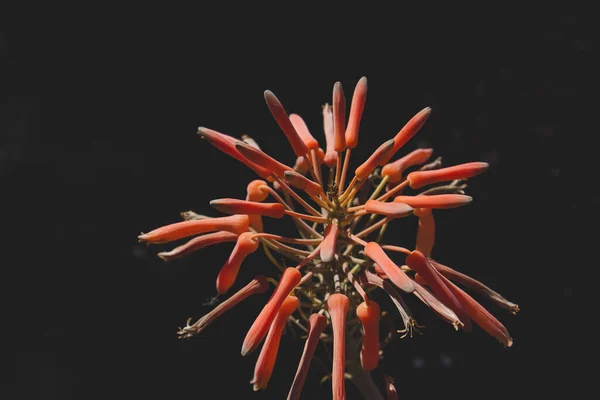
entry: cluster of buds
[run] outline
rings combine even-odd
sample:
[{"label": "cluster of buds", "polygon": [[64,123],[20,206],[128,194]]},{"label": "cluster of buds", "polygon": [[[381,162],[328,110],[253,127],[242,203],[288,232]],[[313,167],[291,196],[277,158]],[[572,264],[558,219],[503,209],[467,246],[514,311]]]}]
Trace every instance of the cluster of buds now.
[{"label": "cluster of buds", "polygon": [[[515,314],[519,307],[480,282],[431,258],[435,234],[434,210],[467,206],[473,199],[464,193],[466,180],[484,172],[489,166],[484,162],[474,162],[443,168],[440,157],[432,161],[433,149],[417,149],[392,162],[392,157],[422,128],[432,109],[425,108],[408,121],[395,136],[381,145],[355,169],[353,178],[347,180],[352,150],[357,146],[359,128],[367,94],[367,81],[364,77],[356,84],[347,121],[345,96],[340,82],[334,84],[332,105],[324,104],[322,111],[326,147],[324,152],[300,116],[288,113],[273,92],[265,91],[266,103],[278,125],[285,134],[297,158],[292,168],[263,152],[255,141],[245,135],[241,140],[204,127],[197,132],[215,147],[254,170],[261,179],[250,182],[245,199],[220,198],[209,202],[215,209],[229,216],[208,217],[189,212],[182,214],[184,221],[161,227],[139,236],[139,241],[156,244],[194,237],[170,251],[158,253],[166,261],[182,257],[210,245],[235,241],[234,249],[216,276],[216,287],[219,294],[226,294],[235,286],[238,273],[246,257],[261,248],[278,271],[278,280],[261,276],[256,277],[196,322],[179,329],[179,337],[188,338],[201,333],[218,317],[249,296],[267,291],[271,282],[275,285],[274,291],[247,332],[241,348],[242,356],[249,355],[262,345],[251,383],[255,390],[266,388],[275,365],[281,336],[286,325],[304,331],[306,342],[287,399],[298,399],[319,341],[332,346],[332,391],[334,399],[345,399],[345,378],[354,379],[365,397],[381,397],[363,382],[378,365],[384,346],[395,337],[412,335],[419,326],[404,300],[404,296],[414,296],[457,330],[471,331],[473,322],[509,348],[513,342],[508,329],[457,284],[479,294]],[[413,217],[418,218],[415,250],[383,242],[388,223]],[[298,231],[298,238],[263,232],[263,218],[291,218]],[[370,296],[375,290],[388,295],[398,310],[382,314],[380,307]],[[395,315],[404,328],[381,323],[382,315]],[[397,398],[391,377],[385,385],[388,398]],[[404,264],[399,265],[390,258],[389,252],[404,256]]]}]

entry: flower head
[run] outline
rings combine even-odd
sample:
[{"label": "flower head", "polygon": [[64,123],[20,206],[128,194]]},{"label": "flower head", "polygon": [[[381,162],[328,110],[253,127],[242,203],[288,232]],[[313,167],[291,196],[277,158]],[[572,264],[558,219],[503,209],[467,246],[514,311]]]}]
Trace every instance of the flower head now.
[{"label": "flower head", "polygon": [[[275,289],[249,328],[241,346],[241,355],[248,356],[262,345],[252,381],[255,389],[265,389],[274,368],[281,335],[287,324],[306,333],[306,342],[288,398],[299,399],[311,361],[320,340],[333,347],[331,366],[332,396],[336,399],[345,399],[345,378],[351,375],[365,395],[376,386],[364,383],[370,380],[369,371],[379,367],[379,356],[392,338],[411,336],[421,328],[407,306],[407,297],[421,301],[456,329],[471,330],[471,321],[509,348],[514,341],[502,323],[455,283],[479,294],[515,314],[519,307],[480,282],[432,259],[435,237],[435,213],[469,205],[473,199],[465,194],[466,181],[489,169],[486,162],[474,162],[442,168],[441,157],[429,162],[434,149],[417,149],[392,162],[392,158],[421,129],[431,114],[429,106],[420,111],[393,136],[379,145],[370,156],[358,162],[353,174],[349,173],[352,152],[357,146],[361,120],[367,98],[367,79],[362,77],[356,86],[346,121],[346,101],[341,82],[334,83],[331,103],[322,107],[325,151],[300,115],[287,113],[279,99],[270,90],[263,93],[268,108],[289,142],[296,157],[287,164],[261,150],[255,141],[245,135],[241,140],[204,127],[197,131],[207,142],[255,171],[260,179],[250,182],[240,199],[218,198],[210,203],[218,211],[232,216],[206,217],[190,212],[184,214],[184,221],[161,227],[139,236],[139,240],[154,245],[193,237],[172,250],[158,253],[165,261],[182,257],[207,246],[233,241],[236,245],[220,270],[213,270],[218,292],[222,294],[239,284],[236,277],[247,256],[261,247],[279,272],[278,279],[257,277],[197,322],[179,330],[180,337],[191,337],[203,331],[213,320],[250,295],[267,291],[267,281],[275,284]],[[383,240],[388,224],[401,224],[408,218],[418,218],[415,250]],[[382,314],[379,304],[369,298],[372,288],[388,296],[396,307],[391,314],[402,320],[404,329],[398,330],[380,322]],[[289,237],[263,231],[264,217],[283,221],[290,218],[298,230],[298,237]],[[384,384],[388,398],[397,398],[396,390],[390,378]],[[388,252],[404,256],[404,265],[393,261]],[[295,266],[283,268],[282,259]]]}]

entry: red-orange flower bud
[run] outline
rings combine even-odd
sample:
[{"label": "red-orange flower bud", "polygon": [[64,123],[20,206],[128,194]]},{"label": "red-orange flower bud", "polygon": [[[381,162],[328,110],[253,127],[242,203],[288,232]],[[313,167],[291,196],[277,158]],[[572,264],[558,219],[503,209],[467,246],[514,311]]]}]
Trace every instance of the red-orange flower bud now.
[{"label": "red-orange flower bud", "polygon": [[462,180],[470,178],[485,172],[488,168],[489,164],[485,162],[470,162],[472,163],[467,163],[440,169],[424,171],[419,171],[411,172],[407,177],[411,188],[418,189],[424,186],[436,183],[457,180]]},{"label": "red-orange flower bud", "polygon": [[403,195],[394,197],[394,202],[407,204],[414,208],[423,208],[446,209],[455,208],[467,205],[473,200],[471,196],[456,194],[442,194],[440,195],[425,195],[409,196]]},{"label": "red-orange flower bud", "polygon": [[455,312],[459,319],[464,325],[463,329],[469,331],[471,328],[471,323],[461,304],[453,294],[452,292],[444,282],[441,275],[434,269],[423,254],[420,251],[416,250],[406,257],[406,264],[413,270],[420,274],[425,281],[426,281],[436,297],[443,303]]},{"label": "red-orange flower bud", "polygon": [[360,355],[362,368],[366,371],[371,371],[377,367],[379,360],[379,320],[381,313],[379,305],[370,299],[369,301],[360,303],[356,310],[356,314],[363,326],[363,342]]},{"label": "red-orange flower bud", "polygon": [[365,247],[365,255],[366,255],[379,265],[379,266],[385,273],[390,280],[399,288],[405,292],[410,293],[414,291],[413,281],[391,260],[379,245],[377,242],[369,242]]},{"label": "red-orange flower bud", "polygon": [[268,187],[265,181],[259,180],[252,180],[247,186],[247,196],[246,200],[251,201],[256,201],[261,202],[265,200],[268,196],[268,192],[267,187]]},{"label": "red-orange flower bud", "polygon": [[366,179],[375,169],[377,166],[384,165],[389,159],[393,153],[394,142],[392,138],[382,144],[368,159],[355,170],[355,173],[358,178],[362,180]]},{"label": "red-orange flower bud", "polygon": [[406,124],[397,134],[394,139],[394,146],[389,158],[385,160],[384,164],[388,162],[390,158],[420,130],[425,123],[429,117],[431,113],[431,107],[426,107],[410,119]]},{"label": "red-orange flower bud", "polygon": [[365,209],[368,213],[384,215],[393,218],[401,218],[412,214],[414,210],[411,206],[401,203],[382,202],[374,200],[368,200],[365,204]]},{"label": "red-orange flower bud", "polygon": [[277,287],[268,302],[263,308],[250,328],[243,342],[241,353],[244,356],[254,351],[264,338],[281,305],[290,292],[297,286],[301,278],[301,273],[295,268],[289,267],[284,272]]},{"label": "red-orange flower bud", "polygon": [[271,377],[277,356],[279,346],[282,333],[289,317],[296,309],[300,303],[297,297],[293,296],[287,296],[284,300],[275,317],[269,329],[265,343],[262,348],[255,367],[254,376],[250,383],[254,385],[254,390],[265,389]]},{"label": "red-orange flower bud", "polygon": [[313,357],[321,335],[327,325],[327,318],[320,314],[312,313],[308,320],[309,330],[302,356],[299,363],[298,368],[288,395],[287,400],[298,400],[302,390],[311,361]]},{"label": "red-orange flower bud", "polygon": [[238,237],[237,234],[225,231],[220,231],[196,237],[170,251],[157,253],[159,254],[157,255],[165,261],[181,258],[203,248],[215,244],[236,241]]},{"label": "red-orange flower bud", "polygon": [[360,123],[366,101],[367,93],[367,77],[362,77],[357,84],[352,99],[348,124],[345,133],[346,144],[348,148],[353,149],[358,145],[358,135]]},{"label": "red-orange flower bud", "polygon": [[344,94],[342,86],[340,82],[336,82],[334,85],[333,94],[333,117],[334,139],[334,150],[337,152],[341,152],[346,149],[345,132],[345,112],[346,106]]},{"label": "red-orange flower bud", "polygon": [[[269,193],[267,183],[261,180],[253,180],[248,184],[247,188],[247,192],[246,201],[255,201],[262,202],[267,198]],[[262,217],[259,215],[249,215],[250,226],[258,232],[263,232],[263,228]]]},{"label": "red-orange flower bud", "polygon": [[285,170],[292,170],[292,168],[276,160],[265,153],[252,147],[242,142],[237,142],[234,147],[246,158],[252,162],[282,177]]},{"label": "red-orange flower bud", "polygon": [[326,227],[325,232],[325,236],[321,244],[320,249],[320,257],[323,262],[328,262],[334,259],[336,248],[336,242],[339,229],[337,224],[331,223]]},{"label": "red-orange flower bud", "polygon": [[416,249],[422,252],[427,257],[429,257],[433,248],[435,240],[435,222],[431,208],[416,208],[415,213],[419,219],[416,241]]},{"label": "red-orange flower bud", "polygon": [[236,234],[240,234],[248,230],[249,224],[249,220],[247,215],[231,215],[233,216],[184,221],[164,226],[147,233],[138,236],[139,241],[151,243],[166,243],[187,237],[208,232],[221,231],[228,231]]},{"label": "red-orange flower bud", "polygon": [[337,400],[345,400],[345,383],[344,379],[345,363],[345,339],[346,317],[349,306],[349,298],[343,294],[335,293],[328,298],[327,303],[328,309],[330,314],[333,333],[333,359],[332,382],[332,390],[333,394],[332,399]]},{"label": "red-orange flower bud", "polygon": [[383,167],[381,172],[382,176],[388,176],[388,182],[393,183],[401,181],[404,172],[407,168],[425,163],[429,159],[433,152],[433,149],[429,148],[419,148],[392,163],[387,164]]},{"label": "red-orange flower bud", "polygon": [[223,266],[217,278],[216,283],[217,290],[220,295],[228,291],[234,283],[243,260],[251,253],[257,250],[260,241],[251,237],[255,234],[250,232],[244,232],[238,238],[236,244],[229,258]]},{"label": "red-orange flower bud", "polygon": [[333,114],[332,107],[327,104],[323,108],[323,120],[324,132],[326,140],[326,149],[324,159],[324,164],[330,168],[336,164],[338,155],[334,148],[334,119]]},{"label": "red-orange flower bud", "polygon": [[[299,115],[295,114],[290,114],[289,118],[296,131],[299,135],[306,146],[309,150],[314,149],[318,149],[319,145],[316,139],[312,135],[309,130],[305,122]],[[302,155],[298,157],[302,157]]]},{"label": "red-orange flower bud", "polygon": [[314,196],[318,196],[322,191],[322,187],[317,183],[294,171],[285,171],[284,176],[287,182],[291,185],[299,189],[303,190],[310,195]]},{"label": "red-orange flower bud", "polygon": [[252,162],[246,158],[236,149],[235,144],[238,140],[232,137],[210,129],[203,127],[198,127],[198,134],[205,138],[210,144],[230,156],[243,163],[255,171],[260,176],[264,179],[268,179],[271,175],[270,170]]},{"label": "red-orange flower bud", "polygon": [[283,106],[277,98],[271,91],[268,90],[264,92],[265,100],[270,111],[278,124],[286,136],[291,145],[296,156],[303,156],[308,152],[308,148],[294,127]]},{"label": "red-orange flower bud", "polygon": [[223,199],[216,199],[211,201],[210,203],[215,209],[224,213],[233,214],[260,215],[275,218],[282,218],[285,214],[285,206],[280,203],[263,203],[251,201],[246,201],[237,199],[225,198]]}]

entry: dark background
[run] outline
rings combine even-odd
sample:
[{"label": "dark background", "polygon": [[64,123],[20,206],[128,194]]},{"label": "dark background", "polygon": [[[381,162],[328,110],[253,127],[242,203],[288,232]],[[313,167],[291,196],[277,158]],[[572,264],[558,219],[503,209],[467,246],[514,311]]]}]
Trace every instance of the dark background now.
[{"label": "dark background", "polygon": [[[435,258],[484,282],[522,307],[517,317],[482,301],[510,329],[516,344],[508,350],[477,328],[472,334],[454,333],[417,302],[411,302],[418,320],[426,325],[424,335],[395,342],[386,352],[381,369],[396,378],[402,395],[436,392],[466,395],[572,392],[588,344],[576,333],[585,329],[574,300],[583,294],[575,288],[595,263],[579,255],[589,250],[586,229],[592,229],[599,197],[585,171],[596,170],[593,148],[593,62],[598,56],[595,20],[585,13],[489,9],[370,10],[348,7],[341,12],[303,8],[263,10],[233,6],[220,10],[79,9],[43,10],[31,6],[3,12],[0,28],[0,146],[3,330],[1,387],[7,398],[65,399],[72,398],[282,398],[287,394],[303,344],[288,335],[284,338],[276,369],[266,393],[253,393],[249,384],[257,354],[244,358],[238,356],[244,335],[267,297],[255,296],[222,317],[200,337],[187,341],[176,340],[175,330],[189,317],[197,318],[211,309],[201,304],[216,294],[213,280],[232,247],[224,244],[167,265],[155,256],[161,247],[138,245],[136,235],[179,219],[178,212],[190,209],[215,216],[207,202],[219,197],[243,197],[253,172],[209,146],[194,133],[199,124],[236,136],[249,133],[268,152],[291,164],[294,155],[266,108],[262,92],[273,89],[288,110],[301,114],[322,144],[320,106],[330,100],[334,81],[342,81],[349,102],[355,84],[362,75],[368,76],[369,90],[358,150],[352,154],[354,167],[425,105],[433,108],[431,119],[405,150],[428,145],[449,164],[482,160],[492,164],[487,174],[469,181],[468,193],[476,200],[467,208],[437,213],[438,231]],[[256,274],[275,271],[259,252],[247,260],[238,279],[238,287]],[[315,365],[310,373],[305,393],[319,399],[330,396],[330,384],[317,385],[324,372]],[[398,242],[411,246],[413,224],[397,231]],[[381,385],[383,371],[373,375]],[[349,399],[356,394],[348,383]]]}]

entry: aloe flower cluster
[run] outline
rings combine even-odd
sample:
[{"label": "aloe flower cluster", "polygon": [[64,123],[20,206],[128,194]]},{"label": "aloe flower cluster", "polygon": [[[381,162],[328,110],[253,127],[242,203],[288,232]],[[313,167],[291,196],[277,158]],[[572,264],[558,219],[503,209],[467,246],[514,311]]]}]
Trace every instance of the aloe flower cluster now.
[{"label": "aloe flower cluster", "polygon": [[[352,151],[357,146],[359,129],[367,95],[367,79],[363,77],[356,85],[348,114],[342,86],[338,81],[333,88],[332,105],[326,104],[322,107],[325,147],[324,151],[299,114],[289,114],[275,95],[267,90],[264,95],[268,108],[289,142],[297,158],[292,166],[285,164],[262,151],[254,140],[246,136],[238,139],[205,127],[198,128],[198,133],[210,144],[254,170],[260,178],[248,184],[245,199],[222,198],[211,201],[211,206],[227,216],[207,217],[190,211],[182,214],[184,221],[161,227],[139,236],[141,242],[160,244],[191,238],[174,249],[157,254],[166,261],[182,257],[208,246],[226,242],[236,243],[230,255],[215,275],[219,295],[235,292],[198,321],[179,329],[178,337],[189,338],[199,334],[217,318],[251,295],[265,293],[273,283],[274,291],[248,330],[241,346],[242,357],[259,350],[252,383],[254,390],[266,389],[276,363],[281,336],[286,326],[303,331],[305,339],[296,374],[291,383],[288,399],[299,399],[312,359],[320,342],[332,347],[331,385],[334,399],[345,399],[345,379],[352,379],[367,398],[382,397],[368,374],[377,367],[385,345],[395,337],[411,336],[420,328],[405,301],[406,296],[414,296],[457,330],[471,331],[473,322],[505,346],[510,347],[513,341],[506,328],[463,289],[477,293],[515,314],[519,307],[480,282],[431,258],[435,235],[434,210],[467,206],[473,199],[464,193],[465,181],[485,171],[489,164],[479,161],[444,168],[440,157],[432,160],[433,149],[420,148],[392,161],[401,148],[418,132],[428,119],[431,109],[426,107],[408,121],[396,135],[383,143],[352,172],[349,167]],[[237,276],[245,258],[260,248],[275,267],[273,277],[257,276],[248,283],[237,282]],[[417,218],[416,249],[409,249],[383,240],[389,223],[401,224],[406,218]],[[263,218],[288,219],[297,227],[298,237],[287,237],[263,231]],[[384,314],[374,298],[377,291],[388,296],[396,308]],[[388,398],[397,398],[392,378],[386,378],[385,389]],[[394,263],[389,253],[405,258],[403,264]],[[383,322],[384,315],[393,322]]]}]

